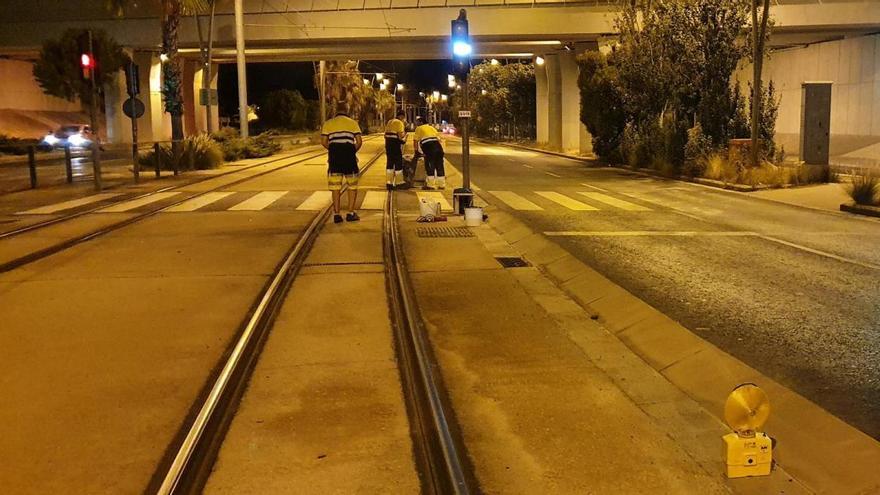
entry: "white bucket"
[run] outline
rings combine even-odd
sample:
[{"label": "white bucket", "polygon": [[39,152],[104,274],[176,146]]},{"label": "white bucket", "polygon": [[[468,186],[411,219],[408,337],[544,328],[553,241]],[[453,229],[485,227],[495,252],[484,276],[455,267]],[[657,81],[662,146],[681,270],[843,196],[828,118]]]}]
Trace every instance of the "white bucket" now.
[{"label": "white bucket", "polygon": [[473,227],[479,226],[482,224],[483,216],[483,208],[479,207],[469,207],[465,209],[464,216],[465,224],[466,226]]}]

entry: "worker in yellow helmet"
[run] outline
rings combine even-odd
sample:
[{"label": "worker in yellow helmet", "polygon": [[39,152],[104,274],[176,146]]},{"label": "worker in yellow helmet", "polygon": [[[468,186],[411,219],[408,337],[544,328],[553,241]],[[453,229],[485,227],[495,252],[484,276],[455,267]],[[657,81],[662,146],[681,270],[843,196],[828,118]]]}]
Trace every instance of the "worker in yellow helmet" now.
[{"label": "worker in yellow helmet", "polygon": [[425,189],[445,189],[444,151],[440,139],[439,133],[433,126],[421,123],[421,118],[417,118],[417,126],[415,130],[413,142],[417,157],[420,154],[424,155],[426,175]]},{"label": "worker in yellow helmet", "polygon": [[341,193],[343,178],[348,185],[348,212],[345,219],[350,222],[358,221],[359,217],[355,210],[357,195],[359,173],[358,162],[356,153],[362,146],[362,139],[361,130],[358,123],[349,117],[345,108],[340,108],[335,116],[324,123],[321,132],[321,143],[328,151],[328,187],[332,193],[332,204],[335,224],[343,221],[340,211]]},{"label": "worker in yellow helmet", "polygon": [[386,190],[392,190],[398,184],[403,183],[403,148],[406,141],[405,114],[402,110],[397,112],[396,117],[388,122],[385,128],[385,148],[387,161],[386,164]]}]

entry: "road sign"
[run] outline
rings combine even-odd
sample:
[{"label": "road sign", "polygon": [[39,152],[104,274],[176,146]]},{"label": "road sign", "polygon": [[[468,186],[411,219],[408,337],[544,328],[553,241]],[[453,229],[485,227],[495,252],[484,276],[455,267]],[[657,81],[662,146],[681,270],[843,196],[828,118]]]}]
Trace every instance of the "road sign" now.
[{"label": "road sign", "polygon": [[126,116],[130,118],[135,119],[142,117],[145,112],[145,107],[144,103],[140,100],[136,98],[128,98],[123,104],[123,111]]},{"label": "road sign", "polygon": [[458,115],[459,118],[471,118],[471,111],[467,110],[459,110]]}]

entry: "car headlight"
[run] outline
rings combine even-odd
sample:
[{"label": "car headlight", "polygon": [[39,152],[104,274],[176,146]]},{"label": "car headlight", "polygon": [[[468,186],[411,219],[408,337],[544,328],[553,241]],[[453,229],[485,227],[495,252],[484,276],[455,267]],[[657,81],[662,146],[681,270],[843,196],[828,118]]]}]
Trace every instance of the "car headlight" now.
[{"label": "car headlight", "polygon": [[44,137],[43,142],[47,144],[52,146],[56,145],[59,141],[59,140],[56,136],[52,134],[49,134]]},{"label": "car headlight", "polygon": [[84,146],[90,143],[90,140],[86,138],[80,133],[77,133],[72,135],[68,138],[68,142],[73,146]]}]

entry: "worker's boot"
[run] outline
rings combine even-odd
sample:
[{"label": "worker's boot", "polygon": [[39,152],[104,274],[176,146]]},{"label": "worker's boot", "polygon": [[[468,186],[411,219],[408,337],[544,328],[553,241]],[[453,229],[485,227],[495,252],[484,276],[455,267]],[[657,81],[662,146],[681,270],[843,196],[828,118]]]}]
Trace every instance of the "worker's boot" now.
[{"label": "worker's boot", "polygon": [[395,172],[393,169],[386,169],[386,189],[390,191],[394,188],[394,184]]},{"label": "worker's boot", "polygon": [[445,189],[446,187],[446,183],[445,176],[440,176],[435,179],[435,184],[436,188],[441,189]]}]

